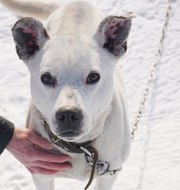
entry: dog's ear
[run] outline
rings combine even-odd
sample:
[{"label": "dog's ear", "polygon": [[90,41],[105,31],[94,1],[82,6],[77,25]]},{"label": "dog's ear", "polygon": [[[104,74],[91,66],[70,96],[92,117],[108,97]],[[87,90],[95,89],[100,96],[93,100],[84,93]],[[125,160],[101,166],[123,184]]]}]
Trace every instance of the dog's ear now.
[{"label": "dog's ear", "polygon": [[19,57],[21,59],[24,61],[25,61],[32,57],[35,53],[39,51],[40,49],[49,38],[49,37],[41,22],[38,21],[38,20],[28,17],[24,18],[23,18],[16,22],[12,29],[12,33],[14,41],[16,45],[16,50]]},{"label": "dog's ear", "polygon": [[104,19],[99,26],[97,31],[95,35],[96,41],[97,39],[100,46],[106,49],[115,56],[121,56],[126,52],[127,48],[127,38],[128,38],[131,26],[131,20],[136,16],[132,13],[128,13],[127,15],[123,16],[110,16]]}]

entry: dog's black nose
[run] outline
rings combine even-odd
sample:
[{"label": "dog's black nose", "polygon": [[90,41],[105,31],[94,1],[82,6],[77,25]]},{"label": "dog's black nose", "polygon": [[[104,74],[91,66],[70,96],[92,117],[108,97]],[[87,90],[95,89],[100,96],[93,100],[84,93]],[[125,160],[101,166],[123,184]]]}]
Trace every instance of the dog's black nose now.
[{"label": "dog's black nose", "polygon": [[58,111],[56,114],[56,118],[58,122],[64,123],[68,122],[66,123],[72,124],[77,121],[81,119],[82,117],[82,115],[80,111],[76,110],[75,111],[73,110],[69,110],[67,111]]},{"label": "dog's black nose", "polygon": [[59,135],[64,137],[67,136],[67,137],[74,136],[78,136],[80,134],[82,121],[83,120],[83,116],[82,112],[78,109],[69,110],[59,110],[58,113],[57,111],[55,116],[59,129],[58,127]]}]

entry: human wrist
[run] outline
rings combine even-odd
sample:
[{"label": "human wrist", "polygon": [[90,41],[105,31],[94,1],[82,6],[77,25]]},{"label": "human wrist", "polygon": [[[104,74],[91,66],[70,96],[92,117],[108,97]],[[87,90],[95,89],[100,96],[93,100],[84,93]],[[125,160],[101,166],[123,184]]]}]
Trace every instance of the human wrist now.
[{"label": "human wrist", "polygon": [[0,154],[2,153],[7,146],[11,140],[13,136],[14,132],[14,124],[11,122],[0,116]]}]

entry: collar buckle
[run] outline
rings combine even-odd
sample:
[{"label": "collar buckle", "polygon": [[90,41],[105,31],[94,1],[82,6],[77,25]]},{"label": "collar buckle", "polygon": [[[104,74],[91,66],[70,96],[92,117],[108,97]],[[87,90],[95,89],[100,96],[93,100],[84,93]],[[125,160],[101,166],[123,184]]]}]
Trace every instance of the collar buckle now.
[{"label": "collar buckle", "polygon": [[90,157],[93,157],[93,155],[89,150],[82,146],[80,146],[80,148],[84,153]]}]

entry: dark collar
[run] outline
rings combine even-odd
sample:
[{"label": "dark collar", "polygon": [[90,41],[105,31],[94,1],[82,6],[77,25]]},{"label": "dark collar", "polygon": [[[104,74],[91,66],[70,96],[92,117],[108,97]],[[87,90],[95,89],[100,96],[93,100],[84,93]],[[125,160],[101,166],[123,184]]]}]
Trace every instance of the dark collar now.
[{"label": "dark collar", "polygon": [[81,143],[68,142],[61,139],[53,133],[50,129],[49,125],[46,121],[45,119],[42,119],[43,126],[45,129],[52,143],[64,149],[65,151],[73,153],[84,153],[84,149],[89,148],[87,147],[91,147],[90,146],[93,141],[89,141]]}]

